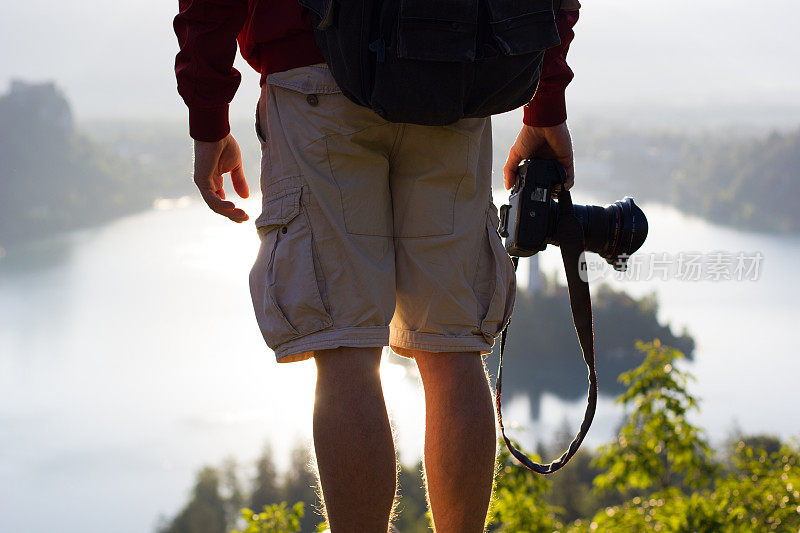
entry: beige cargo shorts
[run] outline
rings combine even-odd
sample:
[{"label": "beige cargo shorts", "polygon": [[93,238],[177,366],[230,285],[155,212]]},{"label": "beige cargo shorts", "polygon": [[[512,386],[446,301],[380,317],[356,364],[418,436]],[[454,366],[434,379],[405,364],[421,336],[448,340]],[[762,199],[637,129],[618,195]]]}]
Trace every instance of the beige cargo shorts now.
[{"label": "beige cargo shorts", "polygon": [[255,222],[262,243],[249,280],[256,318],[264,338],[280,363],[312,358],[314,351],[342,347],[377,347],[389,345],[398,354],[413,358],[413,350],[490,353],[495,340],[510,318],[515,296],[515,274],[498,232],[498,215],[491,194],[491,117],[464,119],[449,126],[427,126],[388,122],[369,109],[355,104],[342,94],[326,64],[317,64],[268,75],[259,101],[256,124],[262,147],[261,189],[264,209]]}]

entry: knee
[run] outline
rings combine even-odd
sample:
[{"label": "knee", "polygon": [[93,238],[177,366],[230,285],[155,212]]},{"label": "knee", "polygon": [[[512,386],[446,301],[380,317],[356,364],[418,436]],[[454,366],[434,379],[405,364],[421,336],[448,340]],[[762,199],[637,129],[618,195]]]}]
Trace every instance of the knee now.
[{"label": "knee", "polygon": [[379,374],[382,348],[365,348],[341,347],[333,349],[314,351],[314,358],[317,369],[318,380],[338,381],[343,380],[352,384],[361,381],[379,380]]},{"label": "knee", "polygon": [[457,390],[470,390],[472,394],[479,392],[485,388],[488,390],[488,382],[482,358],[478,352],[444,352],[440,353],[422,352],[415,352],[415,358],[426,393],[450,395]]},{"label": "knee", "polygon": [[469,374],[485,376],[483,361],[478,352],[436,352],[414,351],[413,354],[422,378],[425,379],[427,376],[435,378],[443,378],[449,376]]}]

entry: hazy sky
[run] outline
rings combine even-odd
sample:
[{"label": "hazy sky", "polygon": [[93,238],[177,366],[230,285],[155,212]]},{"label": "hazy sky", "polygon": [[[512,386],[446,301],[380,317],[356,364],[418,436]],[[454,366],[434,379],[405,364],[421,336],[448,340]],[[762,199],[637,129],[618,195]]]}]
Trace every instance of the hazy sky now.
[{"label": "hazy sky", "polygon": [[[585,0],[569,60],[577,75],[569,92],[570,102],[577,107],[622,104],[684,106],[691,107],[709,104],[752,105],[800,105],[800,31],[800,1],[776,0],[768,3],[742,0],[650,0],[641,3],[630,0]],[[148,118],[181,118],[186,112],[176,94],[172,67],[177,46],[171,23],[177,8],[177,0],[115,0],[28,0],[24,2],[0,0],[0,90],[4,91],[10,79],[54,80],[66,91],[79,118],[117,117]],[[241,59],[236,64],[246,74],[232,113],[249,117],[258,93],[257,77]]]}]

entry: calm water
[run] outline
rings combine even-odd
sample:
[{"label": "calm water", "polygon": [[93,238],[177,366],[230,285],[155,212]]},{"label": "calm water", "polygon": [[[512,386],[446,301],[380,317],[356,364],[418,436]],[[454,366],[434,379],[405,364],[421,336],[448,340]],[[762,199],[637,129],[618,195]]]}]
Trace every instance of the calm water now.
[{"label": "calm water", "polygon": [[[309,362],[278,367],[257,331],[249,299],[247,275],[256,253],[257,237],[251,226],[230,225],[195,202],[179,202],[96,229],[74,233],[19,253],[12,250],[0,263],[0,531],[51,531],[55,520],[60,532],[105,532],[113,519],[116,532],[151,532],[160,514],[173,514],[185,500],[197,468],[232,455],[244,462],[252,461],[266,440],[273,443],[279,462],[284,462],[292,445],[309,437],[315,368]],[[792,274],[800,256],[800,239],[749,234],[721,228],[663,207],[646,206],[652,231],[643,252],[726,251],[762,252],[760,280],[736,282],[614,281],[637,296],[655,290],[661,303],[660,318],[679,328],[686,326],[697,340],[694,389],[703,399],[699,421],[716,441],[723,438],[735,424],[749,432],[771,432],[786,437],[800,435],[800,418],[795,413],[800,363],[789,335],[800,323],[797,302],[800,292]],[[397,432],[402,461],[414,462],[421,451],[423,402],[416,375],[391,359],[383,367],[385,391]],[[549,394],[543,398],[541,420],[531,421],[523,397],[507,403],[507,418],[521,423],[516,434],[524,441],[548,436],[565,417],[577,426],[584,402],[563,402]],[[601,400],[589,444],[597,444],[609,438],[620,414],[610,399]],[[559,256],[550,251],[541,258],[544,271],[557,271]],[[257,200],[247,203],[252,219],[257,215]],[[595,199],[577,196],[577,203]]]}]

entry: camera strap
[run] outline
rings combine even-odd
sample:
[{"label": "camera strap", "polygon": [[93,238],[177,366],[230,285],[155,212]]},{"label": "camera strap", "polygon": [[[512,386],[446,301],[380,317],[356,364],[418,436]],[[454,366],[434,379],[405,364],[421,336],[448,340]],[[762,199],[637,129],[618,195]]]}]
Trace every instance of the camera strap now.
[{"label": "camera strap", "polygon": [[[574,212],[570,193],[562,186],[558,194],[560,216],[556,230],[566,275],[573,321],[588,373],[589,384],[587,406],[580,429],[566,451],[556,460],[548,464],[536,463],[515,447],[505,433],[501,412],[502,360],[510,320],[501,334],[499,365],[496,383],[496,407],[500,429],[504,440],[510,452],[519,462],[532,471],[542,474],[550,474],[562,468],[578,450],[591,425],[596,409],[598,387],[595,366],[591,302],[588,282],[580,278],[580,270],[585,270],[583,229]],[[519,257],[513,257],[512,260],[516,271]]]}]

